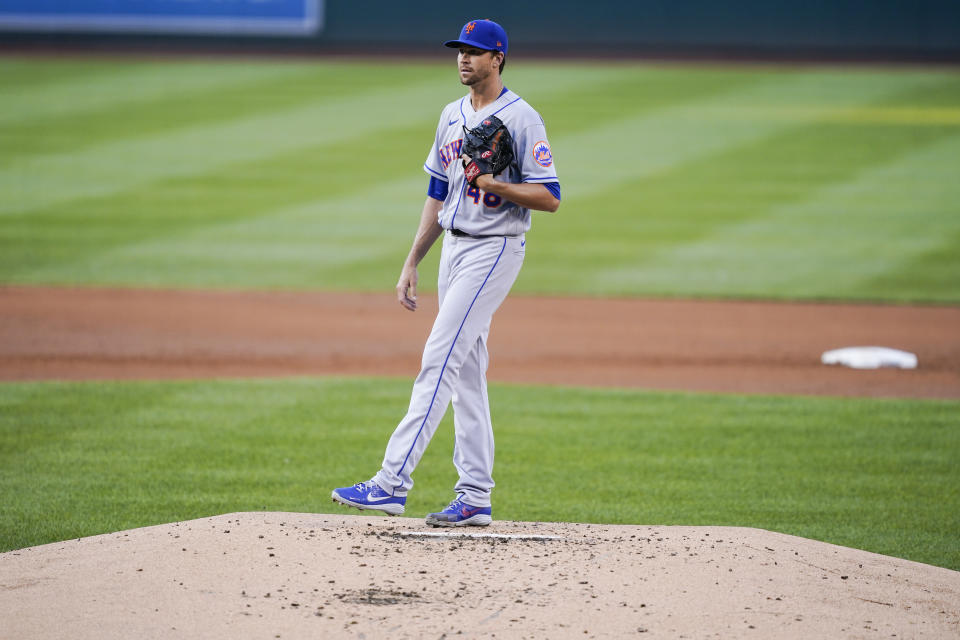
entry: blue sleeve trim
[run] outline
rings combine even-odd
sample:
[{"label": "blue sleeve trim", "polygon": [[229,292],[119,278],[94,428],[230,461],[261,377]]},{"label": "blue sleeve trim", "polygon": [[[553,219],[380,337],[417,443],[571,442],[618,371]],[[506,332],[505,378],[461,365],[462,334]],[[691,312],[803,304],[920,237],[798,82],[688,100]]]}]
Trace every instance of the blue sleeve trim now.
[{"label": "blue sleeve trim", "polygon": [[548,177],[539,177],[527,178],[522,181],[524,182],[558,182],[558,176],[550,176]]},{"label": "blue sleeve trim", "polygon": [[431,177],[435,177],[439,180],[446,182],[448,181],[447,176],[441,173],[434,170],[426,164],[424,164],[424,169]]},{"label": "blue sleeve trim", "polygon": [[558,201],[561,200],[561,193],[560,184],[557,182],[552,182],[548,183],[542,183],[547,189]]},{"label": "blue sleeve trim", "polygon": [[428,187],[427,195],[432,198],[441,201],[445,201],[448,193],[448,183],[431,176]]}]

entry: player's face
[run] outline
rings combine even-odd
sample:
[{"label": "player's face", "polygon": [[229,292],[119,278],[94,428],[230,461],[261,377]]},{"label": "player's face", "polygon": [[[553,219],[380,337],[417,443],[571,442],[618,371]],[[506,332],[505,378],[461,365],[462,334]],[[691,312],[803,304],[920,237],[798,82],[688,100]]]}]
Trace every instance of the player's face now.
[{"label": "player's face", "polygon": [[496,52],[465,46],[459,48],[458,61],[458,69],[462,85],[471,86],[483,81],[499,69],[499,57]]}]

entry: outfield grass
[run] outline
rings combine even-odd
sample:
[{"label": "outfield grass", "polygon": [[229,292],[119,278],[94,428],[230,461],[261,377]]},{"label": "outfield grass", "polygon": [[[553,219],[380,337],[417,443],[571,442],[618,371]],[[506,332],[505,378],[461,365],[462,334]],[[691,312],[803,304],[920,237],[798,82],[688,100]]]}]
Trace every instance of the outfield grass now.
[{"label": "outfield grass", "polygon": [[[960,570],[960,402],[733,396],[523,387],[494,385],[491,392],[498,445],[494,507],[498,519],[650,524],[725,525],[761,527]],[[5,384],[0,390],[0,550],[159,523],[243,510],[340,511],[328,498],[332,488],[368,478],[380,465],[386,440],[408,403],[409,382],[319,379],[248,381]],[[452,423],[448,415],[415,474],[406,515],[419,517],[453,498]]]},{"label": "outfield grass", "polygon": [[[960,73],[950,70],[814,67],[711,67],[599,63],[532,64],[517,58],[506,71],[505,83],[529,99],[545,116],[562,182],[563,204],[558,215],[538,214],[517,292],[575,295],[640,295],[960,302],[960,182],[955,177],[960,151]],[[137,286],[390,290],[413,235],[425,194],[426,176],[421,170],[441,106],[464,93],[450,64],[383,64],[363,62],[51,60],[3,57],[0,65],[0,282]],[[435,254],[424,265],[433,274]]]}]

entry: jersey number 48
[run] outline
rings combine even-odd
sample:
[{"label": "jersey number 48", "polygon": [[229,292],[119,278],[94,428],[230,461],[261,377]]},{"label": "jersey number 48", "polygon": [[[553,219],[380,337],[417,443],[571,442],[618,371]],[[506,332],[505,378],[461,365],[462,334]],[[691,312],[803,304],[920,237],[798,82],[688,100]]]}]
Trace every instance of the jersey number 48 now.
[{"label": "jersey number 48", "polygon": [[467,197],[472,198],[475,204],[479,204],[481,196],[483,200],[484,206],[490,208],[496,208],[500,206],[502,202],[502,198],[499,195],[491,193],[484,193],[478,187],[470,186],[466,192]]}]

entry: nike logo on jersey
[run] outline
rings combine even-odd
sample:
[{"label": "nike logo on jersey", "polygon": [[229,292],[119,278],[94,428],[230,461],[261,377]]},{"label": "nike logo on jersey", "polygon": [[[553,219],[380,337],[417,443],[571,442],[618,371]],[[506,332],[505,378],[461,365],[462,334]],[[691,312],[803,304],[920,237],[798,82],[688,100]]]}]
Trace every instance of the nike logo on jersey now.
[{"label": "nike logo on jersey", "polygon": [[459,119],[455,119],[449,122],[448,121],[448,126],[452,126],[458,123],[459,121]]},{"label": "nike logo on jersey", "polygon": [[444,145],[438,149],[438,153],[442,165],[445,171],[450,163],[459,158],[463,140],[462,138]]}]

